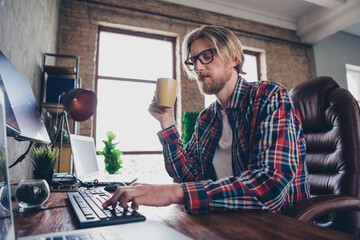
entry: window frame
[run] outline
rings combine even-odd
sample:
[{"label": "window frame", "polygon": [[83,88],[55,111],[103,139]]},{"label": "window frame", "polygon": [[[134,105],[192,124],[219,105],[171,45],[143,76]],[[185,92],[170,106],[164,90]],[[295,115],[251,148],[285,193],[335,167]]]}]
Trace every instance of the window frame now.
[{"label": "window frame", "polygon": [[[103,79],[107,80],[118,81],[133,82],[151,84],[156,84],[156,81],[152,81],[140,79],[125,78],[119,77],[105,76],[99,75],[98,71],[99,67],[99,59],[100,37],[100,32],[107,32],[134,36],[152,39],[156,39],[161,40],[168,41],[172,43],[173,67],[173,78],[176,79],[176,44],[177,38],[172,36],[168,36],[159,34],[143,32],[124,29],[121,29],[103,26],[98,26],[98,38],[96,52],[97,50],[96,56],[95,69],[96,67],[95,74],[95,92],[97,93],[98,89],[98,85],[99,79]],[[162,151],[121,151],[125,155],[129,155],[150,154],[162,154]],[[93,134],[96,141],[96,129],[97,113],[95,113],[93,120]],[[176,106],[176,102],[174,106],[174,110],[175,116],[177,111]]]}]

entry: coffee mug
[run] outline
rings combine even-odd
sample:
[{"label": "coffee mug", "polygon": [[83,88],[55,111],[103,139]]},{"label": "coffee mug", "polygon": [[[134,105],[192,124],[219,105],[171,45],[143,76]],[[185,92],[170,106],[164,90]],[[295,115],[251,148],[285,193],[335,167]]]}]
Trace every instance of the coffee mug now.
[{"label": "coffee mug", "polygon": [[156,97],[157,105],[163,107],[173,107],[176,98],[177,90],[177,80],[170,78],[159,78],[157,79],[156,88]]}]

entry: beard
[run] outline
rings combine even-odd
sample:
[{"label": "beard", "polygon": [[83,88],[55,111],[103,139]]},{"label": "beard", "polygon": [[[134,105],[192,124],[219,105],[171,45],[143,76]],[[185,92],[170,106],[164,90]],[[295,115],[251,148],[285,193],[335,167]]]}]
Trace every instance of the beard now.
[{"label": "beard", "polygon": [[230,80],[232,72],[232,69],[227,69],[221,74],[217,75],[207,74],[203,74],[212,78],[206,81],[199,81],[197,78],[197,82],[201,93],[207,95],[213,95],[219,93],[224,87],[229,80]]}]

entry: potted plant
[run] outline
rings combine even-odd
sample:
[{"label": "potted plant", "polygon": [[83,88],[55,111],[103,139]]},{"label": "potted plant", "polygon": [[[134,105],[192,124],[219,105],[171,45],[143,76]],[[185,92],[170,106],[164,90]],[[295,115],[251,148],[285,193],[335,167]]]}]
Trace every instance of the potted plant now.
[{"label": "potted plant", "polygon": [[34,167],[34,172],[33,170],[34,178],[37,179],[44,179],[49,183],[47,184],[51,185],[55,166],[57,161],[59,158],[59,150],[57,147],[53,147],[50,143],[49,145],[43,145],[39,147],[35,147],[33,150],[33,156],[30,157],[33,159],[32,163]]},{"label": "potted plant", "polygon": [[113,140],[115,140],[116,136],[113,132],[109,131],[107,133],[108,140],[106,142],[105,140],[101,141],[105,144],[105,146],[102,151],[97,151],[97,153],[104,156],[105,168],[105,169],[109,174],[113,174],[118,172],[118,170],[123,167],[121,166],[122,162],[119,156],[123,154],[120,150],[116,149],[115,148],[118,143],[113,143]]}]

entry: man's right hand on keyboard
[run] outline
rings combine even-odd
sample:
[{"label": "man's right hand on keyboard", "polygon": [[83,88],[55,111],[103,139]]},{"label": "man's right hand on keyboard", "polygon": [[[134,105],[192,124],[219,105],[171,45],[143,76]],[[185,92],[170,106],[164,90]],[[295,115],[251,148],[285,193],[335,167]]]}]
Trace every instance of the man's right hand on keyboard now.
[{"label": "man's right hand on keyboard", "polygon": [[131,202],[131,208],[138,210],[140,205],[153,206],[167,206],[176,203],[180,204],[184,204],[185,201],[183,188],[182,188],[181,184],[177,183],[165,185],[161,185],[139,184],[140,183],[129,186],[120,187],[115,191],[111,198],[104,202],[102,206],[105,208],[109,206],[116,207],[117,203],[121,206],[126,209],[128,208],[128,203]]}]

